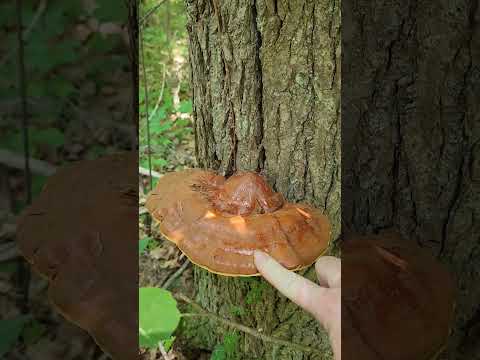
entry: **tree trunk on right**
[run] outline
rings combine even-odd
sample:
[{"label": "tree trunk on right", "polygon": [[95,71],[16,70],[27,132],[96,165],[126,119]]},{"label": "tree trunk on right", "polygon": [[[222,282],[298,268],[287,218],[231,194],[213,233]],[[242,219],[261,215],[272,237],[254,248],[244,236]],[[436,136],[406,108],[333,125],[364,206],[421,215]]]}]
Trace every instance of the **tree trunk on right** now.
[{"label": "tree trunk on right", "polygon": [[342,17],[342,222],[363,233],[395,225],[406,235],[416,239],[449,266],[456,278],[458,290],[456,319],[450,343],[442,358],[449,359],[480,359],[480,111],[480,41],[478,1],[400,1],[388,0],[371,2],[367,0],[343,2]]}]

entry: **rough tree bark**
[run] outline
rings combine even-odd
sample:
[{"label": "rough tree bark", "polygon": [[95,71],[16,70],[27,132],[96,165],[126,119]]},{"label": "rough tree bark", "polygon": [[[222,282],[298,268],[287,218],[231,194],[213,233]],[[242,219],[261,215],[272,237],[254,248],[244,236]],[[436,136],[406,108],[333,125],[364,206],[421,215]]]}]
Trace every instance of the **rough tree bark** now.
[{"label": "rough tree bark", "polygon": [[[214,169],[228,176],[236,170],[262,171],[275,189],[293,201],[306,201],[326,211],[333,225],[334,239],[338,236],[340,227],[340,4],[337,0],[185,0],[187,9],[197,157],[200,167]],[[215,276],[195,266],[195,284],[198,290],[197,300],[211,311],[258,329],[267,334],[322,349],[324,356],[303,353],[284,347],[275,349],[269,344],[242,334],[237,353],[237,359],[326,359],[331,357],[331,351],[325,334],[315,320],[276,292],[260,278],[239,279]],[[226,330],[217,323],[202,321],[181,330],[191,338],[190,344],[210,349],[222,340]],[[314,275],[311,270],[302,272],[313,279]]]},{"label": "rough tree bark", "polygon": [[457,315],[450,344],[443,357],[447,359],[480,359],[480,125],[480,37],[478,0],[448,1],[383,0],[372,2],[368,0],[344,0],[342,10],[342,193],[342,221],[361,231],[373,231],[385,227],[396,226],[407,236],[416,238],[422,245],[430,248],[453,271],[458,284]]}]

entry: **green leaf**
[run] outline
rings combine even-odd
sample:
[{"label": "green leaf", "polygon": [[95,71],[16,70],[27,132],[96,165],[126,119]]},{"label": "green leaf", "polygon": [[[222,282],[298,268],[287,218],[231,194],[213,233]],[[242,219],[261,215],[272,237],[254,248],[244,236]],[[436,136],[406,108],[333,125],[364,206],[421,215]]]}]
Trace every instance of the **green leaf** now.
[{"label": "green leaf", "polygon": [[150,237],[145,237],[140,240],[139,241],[139,255],[143,253],[146,250],[149,243],[152,238]]},{"label": "green leaf", "polygon": [[25,325],[30,319],[30,315],[23,315],[13,318],[0,320],[0,357],[4,356],[7,353],[14,347],[17,341],[20,336]]},{"label": "green leaf", "polygon": [[162,123],[158,121],[156,122],[151,121],[150,128],[152,134],[159,134],[163,133],[168,130],[172,128],[173,123],[169,121],[165,122]]},{"label": "green leaf", "polygon": [[168,161],[162,158],[155,158],[157,159],[152,159],[152,165],[157,168],[162,168],[167,165],[168,165]]},{"label": "green leaf", "polygon": [[177,304],[171,293],[163,289],[151,287],[143,287],[139,289],[139,343],[142,348],[152,348],[157,347],[159,342],[168,339],[176,329],[180,320],[180,313],[177,307]]},{"label": "green leaf", "polygon": [[163,345],[165,350],[166,351],[168,352],[171,348],[173,344],[176,337],[174,336],[170,337],[170,338],[163,341],[162,342]]},{"label": "green leaf", "polygon": [[179,108],[178,111],[182,113],[190,113],[193,111],[192,102],[191,100],[186,100],[188,101],[184,101],[180,102]]}]

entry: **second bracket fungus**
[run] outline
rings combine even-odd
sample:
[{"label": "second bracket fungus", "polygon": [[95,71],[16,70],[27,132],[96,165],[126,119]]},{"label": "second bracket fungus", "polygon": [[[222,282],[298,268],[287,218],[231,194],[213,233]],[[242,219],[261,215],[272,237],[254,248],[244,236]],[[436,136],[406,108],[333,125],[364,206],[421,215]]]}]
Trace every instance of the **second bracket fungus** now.
[{"label": "second bracket fungus", "polygon": [[214,273],[232,276],[250,276],[259,275],[253,260],[253,250],[260,250],[268,253],[288,269],[299,270],[310,265],[327,250],[330,238],[330,225],[326,216],[319,210],[305,204],[294,204],[285,201],[282,195],[273,191],[261,175],[250,172],[239,172],[227,179],[212,172],[196,169],[190,169],[184,171],[169,173],[162,177],[147,198],[146,207],[158,223],[160,232],[168,239],[173,242],[196,264]]}]

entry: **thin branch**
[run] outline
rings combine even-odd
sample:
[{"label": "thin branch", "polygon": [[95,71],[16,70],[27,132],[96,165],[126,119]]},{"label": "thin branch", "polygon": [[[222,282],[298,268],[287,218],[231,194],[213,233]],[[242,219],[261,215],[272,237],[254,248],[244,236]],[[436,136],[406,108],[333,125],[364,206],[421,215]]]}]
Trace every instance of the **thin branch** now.
[{"label": "thin branch", "polygon": [[178,270],[174,273],[168,278],[167,279],[161,287],[166,290],[170,287],[173,282],[183,273],[190,263],[191,262],[187,259]]},{"label": "thin branch", "polygon": [[168,0],[164,0],[162,1],[147,11],[145,15],[141,18],[140,22],[140,26],[143,27],[147,19],[164,4]]},{"label": "thin branch", "polygon": [[[0,164],[13,168],[23,170],[25,169],[25,157],[8,150],[0,149]],[[53,165],[47,162],[40,160],[29,158],[29,167],[32,173],[45,176],[51,176],[56,172],[57,168]]]},{"label": "thin branch", "polygon": [[222,323],[227,326],[234,328],[238,330],[267,342],[296,349],[305,352],[311,352],[321,354],[323,353],[319,349],[304,345],[285,340],[280,339],[269,336],[265,334],[261,333],[255,329],[223,318],[204,309],[198,304],[186,296],[185,295],[176,293],[172,295],[178,300],[185,302],[189,304],[199,312],[198,314],[182,314],[182,317],[208,317],[212,319]]},{"label": "thin branch", "polygon": [[139,172],[141,175],[148,176],[152,175],[151,176],[155,178],[160,178],[164,175],[160,173],[153,170],[152,169],[151,174],[150,174],[150,170],[139,166]]},{"label": "thin branch", "polygon": [[165,85],[166,77],[166,67],[164,63],[162,63],[163,67],[163,72],[162,85],[160,91],[160,93],[155,106],[153,110],[148,119],[148,122],[150,122],[153,118],[158,110],[160,104],[163,98],[164,89]]}]

